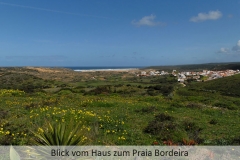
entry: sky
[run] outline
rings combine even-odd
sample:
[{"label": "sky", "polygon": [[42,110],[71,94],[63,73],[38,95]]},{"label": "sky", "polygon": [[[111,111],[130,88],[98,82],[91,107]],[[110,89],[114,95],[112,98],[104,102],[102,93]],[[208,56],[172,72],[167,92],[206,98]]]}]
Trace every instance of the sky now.
[{"label": "sky", "polygon": [[0,0],[0,66],[151,66],[210,63],[223,62],[240,62],[240,0],[149,0],[73,0],[69,1],[65,0]]}]

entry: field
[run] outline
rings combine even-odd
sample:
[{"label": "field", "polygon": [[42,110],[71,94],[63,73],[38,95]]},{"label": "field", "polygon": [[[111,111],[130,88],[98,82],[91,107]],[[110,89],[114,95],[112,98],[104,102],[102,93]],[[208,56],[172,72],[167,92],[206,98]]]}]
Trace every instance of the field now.
[{"label": "field", "polygon": [[68,126],[69,134],[72,134],[71,127],[78,126],[78,130],[73,137],[80,137],[80,145],[195,145],[240,145],[240,102],[238,86],[240,81],[240,75],[204,82],[193,82],[184,87],[177,82],[176,77],[169,75],[162,76],[140,77],[135,76],[138,71],[126,72],[102,72],[82,73],[60,68],[43,68],[24,67],[20,68],[0,68],[0,145],[34,145],[38,142],[37,135],[50,132],[49,126]]}]

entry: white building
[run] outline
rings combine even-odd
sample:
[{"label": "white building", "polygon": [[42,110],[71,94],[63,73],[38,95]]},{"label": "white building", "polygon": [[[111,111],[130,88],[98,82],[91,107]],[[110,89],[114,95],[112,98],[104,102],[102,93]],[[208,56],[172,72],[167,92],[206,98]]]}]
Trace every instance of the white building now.
[{"label": "white building", "polygon": [[142,71],[141,74],[141,76],[146,76],[146,72],[144,71]]},{"label": "white building", "polygon": [[155,71],[151,71],[148,73],[152,76],[157,75],[153,72]]}]

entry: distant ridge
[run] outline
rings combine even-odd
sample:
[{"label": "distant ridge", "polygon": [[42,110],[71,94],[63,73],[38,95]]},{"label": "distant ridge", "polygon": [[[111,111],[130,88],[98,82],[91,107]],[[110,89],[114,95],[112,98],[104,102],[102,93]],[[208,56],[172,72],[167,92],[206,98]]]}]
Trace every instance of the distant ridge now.
[{"label": "distant ridge", "polygon": [[196,64],[192,64],[180,65],[162,66],[154,66],[146,67],[146,69],[166,70],[169,71],[173,70],[174,69],[180,71],[193,71],[210,70],[225,70],[230,69],[235,70],[240,69],[240,62],[224,62],[222,63],[214,63]]}]

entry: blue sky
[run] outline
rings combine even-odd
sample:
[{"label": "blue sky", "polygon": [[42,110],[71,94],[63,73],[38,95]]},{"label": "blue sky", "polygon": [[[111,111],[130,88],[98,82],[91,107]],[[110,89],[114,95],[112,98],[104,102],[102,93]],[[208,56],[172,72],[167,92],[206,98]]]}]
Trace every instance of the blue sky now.
[{"label": "blue sky", "polygon": [[141,66],[164,65],[187,64],[218,62],[235,62],[240,61],[240,0],[149,0],[73,0],[69,1],[65,0],[0,0],[0,66]]}]

